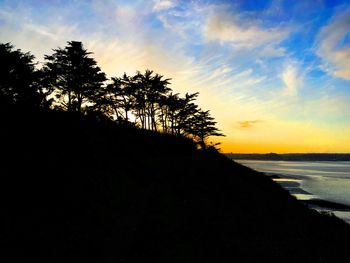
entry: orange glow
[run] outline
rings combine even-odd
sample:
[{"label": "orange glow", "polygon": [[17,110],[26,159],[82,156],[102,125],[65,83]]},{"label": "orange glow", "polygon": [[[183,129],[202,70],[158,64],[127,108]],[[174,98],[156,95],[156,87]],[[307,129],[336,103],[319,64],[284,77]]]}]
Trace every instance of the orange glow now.
[{"label": "orange glow", "polygon": [[332,148],[320,148],[308,146],[300,145],[287,145],[289,144],[280,145],[261,142],[261,143],[237,142],[223,142],[220,146],[222,152],[227,153],[272,153],[270,152],[279,153],[337,153],[349,153],[350,151],[349,149],[345,147],[342,150],[336,147]]},{"label": "orange glow", "polygon": [[248,135],[244,136],[239,136],[229,135],[226,137],[212,138],[212,141],[221,143],[219,147],[223,153],[272,153],[270,152],[278,153],[350,153],[350,142],[347,138],[346,133],[342,135],[335,135],[332,137],[324,135],[316,134],[313,137],[312,134],[297,134],[282,135],[279,137],[277,133],[275,135],[272,131],[270,136],[253,137]]}]

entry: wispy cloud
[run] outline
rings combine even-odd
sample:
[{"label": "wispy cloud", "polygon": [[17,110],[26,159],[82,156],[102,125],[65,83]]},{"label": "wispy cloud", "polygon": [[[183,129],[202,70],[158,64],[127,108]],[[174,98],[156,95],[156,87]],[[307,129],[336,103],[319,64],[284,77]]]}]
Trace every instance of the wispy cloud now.
[{"label": "wispy cloud", "polygon": [[346,41],[346,38],[349,38],[350,30],[350,8],[336,14],[331,20],[328,25],[324,26],[321,30],[318,36],[317,40],[317,44],[316,53],[324,62],[323,69],[329,73],[330,75],[348,80],[350,80],[350,46],[349,41]]},{"label": "wispy cloud", "polygon": [[216,7],[211,11],[207,18],[203,33],[208,41],[217,41],[221,43],[227,43],[237,49],[252,49],[265,46],[267,56],[274,47],[278,52],[282,52],[277,47],[280,42],[288,36],[290,30],[278,26],[272,27],[263,27],[258,21],[241,19],[238,15],[229,13],[225,9]]},{"label": "wispy cloud", "polygon": [[246,121],[238,121],[238,125],[239,123],[240,128],[246,128],[244,129],[251,128],[256,124],[263,121],[259,120],[254,120],[250,121],[248,120]]},{"label": "wispy cloud", "polygon": [[[239,3],[223,5],[221,1],[184,1],[178,0],[149,1],[109,0],[71,1],[68,9],[63,1],[55,1],[55,6],[47,4],[38,8],[30,3],[39,1],[30,1],[26,4],[12,4],[17,1],[6,0],[0,2],[0,38],[2,42],[11,42],[18,48],[33,52],[41,62],[44,54],[50,54],[53,48],[64,47],[67,41],[73,40],[82,41],[109,77],[119,76],[125,72],[131,74],[138,70],[149,68],[171,79],[171,86],[176,93],[200,92],[198,103],[204,109],[210,109],[227,137],[223,139],[229,146],[231,142],[255,140],[256,145],[260,145],[264,141],[267,149],[275,140],[282,143],[291,142],[302,137],[306,141],[315,142],[314,137],[309,130],[316,133],[322,125],[327,126],[326,120],[335,123],[332,127],[340,134],[345,130],[343,123],[348,123],[348,118],[350,93],[340,92],[342,89],[347,90],[347,81],[332,78],[336,75],[349,80],[347,70],[349,64],[348,47],[349,11],[338,12],[319,33],[317,39],[317,54],[323,58],[324,66],[330,75],[322,73],[322,79],[315,75],[310,82],[310,63],[317,63],[314,57],[303,57],[298,54],[315,54],[311,52],[305,52],[305,46],[299,46],[297,40],[299,27],[294,24],[281,22],[288,11],[280,0],[273,1],[268,10],[248,11],[240,10]],[[325,141],[333,138],[335,133],[326,131],[321,139]],[[334,90],[326,89],[326,85],[334,85]],[[328,83],[322,83],[323,79],[327,79]],[[278,141],[279,133],[282,137]]]},{"label": "wispy cloud", "polygon": [[281,78],[285,86],[284,93],[287,95],[293,96],[298,94],[298,92],[302,86],[303,84],[303,77],[299,71],[297,66],[296,63],[290,62],[286,64],[285,68],[282,73]]},{"label": "wispy cloud", "polygon": [[167,10],[172,8],[176,6],[177,5],[177,1],[175,0],[156,0],[152,1],[154,2],[153,10],[158,11]]},{"label": "wispy cloud", "polygon": [[276,44],[269,44],[271,45],[267,45],[260,50],[258,54],[261,57],[282,57],[286,55],[287,53],[285,48],[277,46]]},{"label": "wispy cloud", "polygon": [[65,41],[79,38],[80,34],[79,34],[77,26],[74,24],[67,25],[58,23],[42,24],[32,20],[29,12],[19,9],[13,12],[2,10],[0,12],[0,18],[3,23],[0,32],[0,38],[2,42],[11,42],[12,44],[19,45],[15,47],[25,50],[33,52],[37,59],[41,60],[45,54],[50,53],[52,48],[56,48],[59,45],[65,44]]}]

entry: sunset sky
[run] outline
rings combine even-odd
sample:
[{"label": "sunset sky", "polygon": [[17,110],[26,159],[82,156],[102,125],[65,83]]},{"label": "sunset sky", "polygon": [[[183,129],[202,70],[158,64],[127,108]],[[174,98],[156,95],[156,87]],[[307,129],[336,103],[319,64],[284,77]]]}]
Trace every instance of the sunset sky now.
[{"label": "sunset sky", "polygon": [[218,122],[218,126],[227,136],[218,140],[222,142],[221,149],[225,152],[350,152],[350,1],[322,0],[274,0],[266,1],[242,0],[238,1],[125,0],[22,0],[0,0],[0,43],[10,42],[17,48],[34,53],[39,64],[44,61],[43,55],[52,53],[52,48],[63,47],[71,40],[81,41],[93,55],[102,69],[110,77],[125,73],[132,74],[137,70],[143,71],[148,68],[172,80],[171,88],[177,93],[200,92],[198,103],[203,109],[208,109]]}]

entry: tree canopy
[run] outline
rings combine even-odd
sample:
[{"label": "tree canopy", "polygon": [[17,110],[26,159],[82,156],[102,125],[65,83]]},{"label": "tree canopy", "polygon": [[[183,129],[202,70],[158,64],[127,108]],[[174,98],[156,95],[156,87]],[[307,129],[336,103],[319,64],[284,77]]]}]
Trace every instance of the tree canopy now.
[{"label": "tree canopy", "polygon": [[93,58],[89,57],[90,53],[84,48],[81,42],[74,41],[70,41],[65,48],[54,49],[54,54],[45,56],[46,63],[45,64],[44,69],[50,80],[50,84],[55,91],[56,97],[59,98],[60,105],[67,109],[69,111],[76,111],[81,112],[84,104],[88,102],[94,103],[104,82],[106,79],[105,75],[97,65],[97,63]]},{"label": "tree canopy", "polygon": [[0,70],[1,74],[0,83],[0,98],[2,102],[27,104],[30,105],[39,105],[41,100],[38,83],[39,77],[38,71],[35,69],[34,56],[29,53],[23,53],[20,49],[14,50],[14,47],[9,43],[4,44],[0,44]]},{"label": "tree canopy", "polygon": [[130,76],[125,73],[120,77],[114,77],[107,79],[90,52],[86,50],[81,42],[71,41],[63,48],[53,49],[53,54],[45,56],[45,63],[41,69],[35,69],[34,56],[29,53],[24,53],[19,50],[13,50],[13,46],[9,44],[0,44],[0,50],[1,66],[0,70],[3,77],[0,81],[0,97],[15,102],[24,102],[42,107],[65,110],[69,112],[77,112],[81,114],[92,114],[109,118],[120,124],[131,124],[139,128],[191,138],[205,149],[207,138],[211,136],[224,136],[218,129],[214,120],[210,113],[199,108],[195,101],[200,93],[187,93],[182,97],[169,87],[171,80],[148,69],[143,73],[139,71]]}]

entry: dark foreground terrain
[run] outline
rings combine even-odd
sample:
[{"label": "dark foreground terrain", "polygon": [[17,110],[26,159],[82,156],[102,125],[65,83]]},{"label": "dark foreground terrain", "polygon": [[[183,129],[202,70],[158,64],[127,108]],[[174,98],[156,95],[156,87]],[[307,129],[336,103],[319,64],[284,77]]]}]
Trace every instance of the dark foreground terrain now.
[{"label": "dark foreground terrain", "polygon": [[198,151],[191,141],[128,127],[117,126],[108,121],[101,121],[61,112],[34,112],[21,108],[1,111],[1,206],[4,232],[1,236],[2,262],[172,262],[176,263],[197,262],[347,262],[350,258],[349,240],[350,226],[333,216],[321,215],[295,200],[284,190],[270,179],[257,172],[237,164],[213,150]]}]

